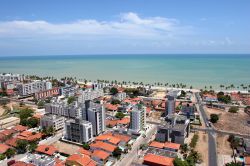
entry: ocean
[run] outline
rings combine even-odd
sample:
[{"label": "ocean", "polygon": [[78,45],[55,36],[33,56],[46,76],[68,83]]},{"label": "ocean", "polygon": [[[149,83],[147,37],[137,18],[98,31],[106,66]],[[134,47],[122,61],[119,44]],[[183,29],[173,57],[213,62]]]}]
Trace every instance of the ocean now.
[{"label": "ocean", "polygon": [[36,75],[43,76],[53,76],[59,78],[67,76],[68,77],[76,77],[80,79],[95,80],[99,79],[103,80],[134,81],[138,82],[151,83],[159,82],[172,84],[179,83],[186,84],[188,87],[192,85],[195,88],[204,88],[205,86],[209,87],[218,88],[220,84],[227,85],[234,84],[235,87],[242,85],[240,84],[250,85],[250,55],[242,55],[210,54],[193,55],[189,54],[161,55],[131,55],[87,55],[47,56],[28,56],[4,57],[0,57],[0,73],[15,73]]}]

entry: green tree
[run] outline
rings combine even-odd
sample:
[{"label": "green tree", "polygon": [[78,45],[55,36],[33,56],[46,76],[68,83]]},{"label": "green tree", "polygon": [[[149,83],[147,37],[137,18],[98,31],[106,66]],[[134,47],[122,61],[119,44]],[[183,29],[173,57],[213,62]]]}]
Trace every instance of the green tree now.
[{"label": "green tree", "polygon": [[26,123],[26,127],[27,126],[31,128],[37,127],[38,125],[38,119],[33,117],[32,117],[28,119]]},{"label": "green tree", "polygon": [[121,112],[117,112],[115,116],[117,118],[121,119],[125,117],[125,116],[126,115]]},{"label": "green tree", "polygon": [[199,137],[197,134],[194,134],[194,135],[189,146],[192,148],[196,148],[195,147],[198,141]]},{"label": "green tree", "polygon": [[77,99],[73,96],[69,96],[71,97],[68,97],[67,103],[70,104],[72,103]]},{"label": "green tree", "polygon": [[113,96],[114,95],[118,93],[118,89],[116,87],[112,87],[110,90],[110,92]]},{"label": "green tree", "polygon": [[232,113],[237,113],[239,110],[240,109],[236,106],[232,106],[231,108],[230,106],[229,112]]},{"label": "green tree", "polygon": [[41,109],[39,108],[44,108],[45,104],[45,102],[43,101],[39,101],[37,104],[38,108]]},{"label": "green tree", "polygon": [[32,109],[27,108],[25,109],[21,109],[19,113],[19,116],[21,120],[24,119],[28,119],[26,118],[32,117],[32,116],[34,112]]},{"label": "green tree", "polygon": [[30,152],[34,152],[37,147],[37,143],[35,142],[31,142],[28,147],[28,151]]},{"label": "green tree", "polygon": [[15,155],[16,151],[14,149],[10,148],[5,152],[6,157],[9,158]]},{"label": "green tree", "polygon": [[18,152],[19,153],[25,153],[27,151],[28,141],[24,140],[19,140],[18,139],[16,148]]},{"label": "green tree", "polygon": [[188,151],[188,144],[183,144],[183,146],[182,144],[180,148],[183,153],[187,153]]},{"label": "green tree", "polygon": [[238,162],[237,163],[233,162],[229,162],[231,163],[227,163],[226,166],[242,166],[242,164]]},{"label": "green tree", "polygon": [[175,158],[174,162],[174,166],[189,166],[188,162],[184,160],[182,160],[179,158]]},{"label": "green tree", "polygon": [[5,159],[6,158],[4,154],[0,154],[0,161]]},{"label": "green tree", "polygon": [[81,146],[85,149],[88,150],[90,149],[90,148],[89,144],[85,143]]},{"label": "green tree", "polygon": [[120,104],[121,102],[119,100],[113,99],[111,102],[111,104],[116,105],[116,104]]},{"label": "green tree", "polygon": [[114,153],[112,153],[114,157],[120,157],[121,153],[122,155],[122,150],[118,147],[112,152]]},{"label": "green tree", "polygon": [[210,120],[212,123],[216,123],[219,119],[219,116],[216,114],[211,114],[210,116]]}]

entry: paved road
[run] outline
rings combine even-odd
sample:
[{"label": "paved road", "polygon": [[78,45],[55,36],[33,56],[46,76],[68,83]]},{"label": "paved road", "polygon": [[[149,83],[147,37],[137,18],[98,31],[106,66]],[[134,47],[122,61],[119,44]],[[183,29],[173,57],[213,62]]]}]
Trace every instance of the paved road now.
[{"label": "paved road", "polygon": [[200,97],[198,93],[195,93],[196,98],[197,100],[197,104],[198,104],[201,116],[206,126],[208,127],[206,127],[206,128],[208,132],[208,145],[209,161],[209,165],[213,166],[217,166],[218,165],[217,163],[217,159],[216,142],[216,132],[213,127],[212,127],[207,126],[209,122],[208,118],[204,110],[202,102]]},{"label": "paved road", "polygon": [[138,151],[140,147],[141,144],[144,144],[149,142],[151,138],[155,133],[157,129],[157,126],[156,125],[152,125],[151,129],[150,127],[149,129],[146,133],[146,137],[144,138],[141,136],[138,138],[137,139],[133,145],[132,146],[132,150],[127,153],[126,156],[117,162],[116,162],[115,166],[127,166],[131,165],[132,162],[137,158],[138,158]]}]

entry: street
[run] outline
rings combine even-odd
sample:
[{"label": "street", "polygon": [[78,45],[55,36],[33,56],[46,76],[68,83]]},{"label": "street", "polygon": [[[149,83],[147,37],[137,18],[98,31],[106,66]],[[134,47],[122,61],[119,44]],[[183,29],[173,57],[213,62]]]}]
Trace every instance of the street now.
[{"label": "street", "polygon": [[216,142],[216,132],[213,127],[209,127],[209,121],[207,116],[204,110],[202,102],[200,97],[198,93],[195,93],[196,98],[197,100],[197,104],[198,104],[201,116],[205,124],[207,133],[208,133],[208,147],[209,165],[213,166],[217,166],[217,159]]},{"label": "street", "polygon": [[127,166],[131,165],[131,164],[134,160],[134,159],[138,157],[138,151],[140,147],[141,143],[142,144],[148,143],[153,135],[156,131],[157,130],[157,126],[156,125],[152,125],[151,129],[150,127],[149,129],[146,133],[146,137],[144,138],[141,136],[140,135],[132,146],[132,150],[128,152],[125,156],[125,157],[120,160],[116,162],[115,166]]}]

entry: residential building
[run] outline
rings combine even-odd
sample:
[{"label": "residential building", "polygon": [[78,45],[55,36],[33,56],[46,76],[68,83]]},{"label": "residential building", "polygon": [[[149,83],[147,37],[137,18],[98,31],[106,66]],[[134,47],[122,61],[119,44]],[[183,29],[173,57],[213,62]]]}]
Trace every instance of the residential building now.
[{"label": "residential building", "polygon": [[50,103],[45,105],[45,112],[51,114],[61,116],[63,116],[67,118],[71,118],[82,117],[85,112],[85,103],[80,103],[76,101],[70,104],[68,104],[66,100],[62,100],[64,101],[53,101]]},{"label": "residential building", "polygon": [[162,142],[172,142],[180,144],[184,144],[185,143],[185,139],[189,136],[190,128],[190,120],[185,117],[186,116],[178,115],[174,115],[171,117],[169,117],[168,121],[158,126],[158,131],[156,135],[156,140]]},{"label": "residential building", "polygon": [[105,109],[103,104],[101,104],[90,102],[90,106],[89,104],[87,111],[87,116],[86,120],[87,120],[92,123],[93,129],[93,135],[95,135],[96,136],[105,131]]},{"label": "residential building", "polygon": [[0,81],[20,81],[24,80],[25,76],[24,78],[24,75],[17,74],[7,73],[1,73],[0,76]]},{"label": "residential building", "polygon": [[132,111],[130,113],[130,130],[133,132],[139,132],[139,131],[144,129],[146,125],[146,107],[140,104],[136,104],[138,105],[133,106]]},{"label": "residential building", "polygon": [[35,98],[38,99],[44,99],[48,97],[51,97],[59,95],[59,88],[57,87],[55,88],[53,88],[51,89],[38,92],[35,93]]},{"label": "residential building", "polygon": [[63,96],[67,97],[74,96],[77,90],[78,89],[74,86],[64,86],[66,87],[62,87],[59,89],[59,93],[62,97]]},{"label": "residential building", "polygon": [[45,81],[36,80],[36,81],[28,83],[17,84],[18,94],[22,96],[26,96],[34,94],[34,93],[46,90],[52,89],[52,85],[51,82]]},{"label": "residential building", "polygon": [[46,155],[34,154],[27,154],[26,163],[31,163],[37,166],[53,166],[55,165],[55,161],[54,158]]},{"label": "residential building", "polygon": [[55,115],[47,114],[45,114],[40,120],[40,124],[41,128],[46,128],[53,127],[54,130],[57,131],[64,128],[65,122],[64,124],[65,119],[64,117]]},{"label": "residential building", "polygon": [[69,156],[66,161],[66,166],[95,166],[97,165],[96,162],[91,159],[90,156],[82,154],[74,154],[70,156]]},{"label": "residential building", "polygon": [[116,94],[113,96],[113,99],[121,101],[123,101],[127,96],[125,92],[120,92]]},{"label": "residential building", "polygon": [[168,95],[167,97],[168,101],[167,99],[166,104],[167,108],[166,106],[166,112],[165,113],[166,117],[169,116],[170,116],[175,113],[175,108],[176,100],[175,96]]},{"label": "residential building", "polygon": [[82,144],[83,143],[91,142],[93,138],[92,125],[90,122],[84,120],[78,119],[69,119],[71,120],[67,120],[65,124],[65,132],[64,139],[74,142]]},{"label": "residential building", "polygon": [[186,104],[182,104],[182,108],[181,109],[180,114],[185,116],[189,119],[191,120],[195,120],[195,113],[196,109],[195,105],[194,105],[190,103],[184,103]]},{"label": "residential building", "polygon": [[154,154],[149,153],[144,156],[143,164],[153,166],[173,166],[174,164],[173,165],[174,158],[167,157]]},{"label": "residential building", "polygon": [[82,103],[83,103],[87,100],[92,100],[100,97],[104,95],[103,89],[98,89],[98,88],[94,90],[90,89],[89,89],[82,91],[79,92],[78,101]]}]

